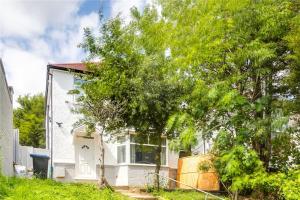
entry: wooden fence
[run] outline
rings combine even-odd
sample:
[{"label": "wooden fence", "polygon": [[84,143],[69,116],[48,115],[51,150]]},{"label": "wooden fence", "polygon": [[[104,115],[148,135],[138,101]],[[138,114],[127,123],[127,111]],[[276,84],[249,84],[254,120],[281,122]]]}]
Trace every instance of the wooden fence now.
[{"label": "wooden fence", "polygon": [[[182,183],[185,183],[183,184],[177,183],[177,187],[183,189],[191,189],[185,185],[188,185],[202,190],[211,191],[219,191],[220,189],[219,181],[218,176],[214,168],[212,167],[211,162],[211,156],[207,155],[198,155],[196,156],[192,156],[181,158],[179,159],[178,163],[177,180]],[[203,163],[209,164],[210,167],[206,170],[200,170],[199,167],[200,163],[205,164]]]}]

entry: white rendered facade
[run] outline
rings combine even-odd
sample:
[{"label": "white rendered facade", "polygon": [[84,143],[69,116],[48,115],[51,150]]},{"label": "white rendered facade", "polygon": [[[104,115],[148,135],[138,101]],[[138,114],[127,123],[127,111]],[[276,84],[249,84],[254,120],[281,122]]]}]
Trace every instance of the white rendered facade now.
[{"label": "white rendered facade", "polygon": [[11,176],[14,174],[13,169],[13,113],[13,107],[12,102],[13,104],[12,93],[12,88],[8,87],[6,79],[3,65],[1,59],[0,60],[0,173],[1,173],[7,176]]},{"label": "white rendered facade", "polygon": [[[68,69],[60,68],[50,65],[47,74],[47,89],[46,96],[47,100],[46,111],[46,143],[47,147],[50,151],[50,170],[53,165],[53,178],[62,181],[81,181],[92,182],[98,180],[99,164],[99,143],[98,135],[95,134],[90,137],[86,137],[84,127],[79,127],[74,129],[73,125],[80,117],[72,112],[75,101],[75,96],[67,93],[74,88],[74,75]],[[131,148],[133,144],[130,140],[130,134],[127,134],[121,144],[120,142],[105,140],[105,176],[110,185],[115,186],[136,186],[141,187],[148,183],[150,178],[149,173],[155,171],[155,164],[145,164],[141,162],[151,159],[151,153],[145,154],[138,152],[134,152]],[[165,176],[172,174],[176,173],[178,158],[178,154],[170,151],[165,144],[165,162],[161,169],[161,173]],[[132,159],[133,154],[135,158],[138,163],[134,163]],[[148,144],[151,152],[151,144]]]}]

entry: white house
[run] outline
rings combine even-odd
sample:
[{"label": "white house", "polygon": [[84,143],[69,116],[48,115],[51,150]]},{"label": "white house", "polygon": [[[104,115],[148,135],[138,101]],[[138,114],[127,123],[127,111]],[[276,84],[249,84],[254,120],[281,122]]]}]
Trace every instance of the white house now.
[{"label": "white house", "polygon": [[13,101],[13,88],[8,86],[3,65],[1,58],[0,60],[0,172],[5,175],[10,176],[12,176],[14,172],[13,171],[13,136],[14,132],[13,131],[13,105],[12,107]]},{"label": "white house", "polygon": [[[84,127],[73,128],[73,124],[80,118],[72,112],[76,96],[67,93],[76,87],[78,79],[74,76],[74,72],[84,72],[85,66],[79,62],[74,64],[49,64],[47,68],[46,97],[46,145],[50,152],[50,168],[53,171],[48,175],[59,181],[72,181],[77,182],[84,181],[89,182],[96,181],[98,177],[99,165],[99,151],[97,134],[91,136],[87,136]],[[134,139],[134,135],[129,132],[126,136],[116,141],[105,141],[105,176],[110,185],[115,186],[143,186],[148,183],[152,176],[147,174],[154,171],[155,167],[154,160],[154,154],[155,144],[148,143],[143,145],[143,149],[141,149],[141,144],[136,143]],[[163,146],[161,174],[165,176],[175,178],[178,158],[178,154],[171,152],[168,148],[167,141],[165,141]]]}]

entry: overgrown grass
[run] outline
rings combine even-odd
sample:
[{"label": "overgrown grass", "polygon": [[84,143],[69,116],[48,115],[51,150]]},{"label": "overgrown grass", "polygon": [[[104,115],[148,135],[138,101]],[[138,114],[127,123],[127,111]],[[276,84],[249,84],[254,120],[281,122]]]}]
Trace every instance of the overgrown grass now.
[{"label": "overgrown grass", "polygon": [[99,190],[96,186],[90,184],[64,183],[56,182],[51,180],[29,179],[11,178],[1,177],[0,175],[0,199],[11,200],[55,200],[59,199],[68,200],[89,200],[93,199],[102,200],[129,200],[125,197],[108,189]]},{"label": "overgrown grass", "polygon": [[[159,196],[163,198],[161,199],[168,200],[205,200],[205,194],[199,192],[193,191],[176,190],[172,191],[161,191],[152,193],[156,196]],[[218,199],[210,196],[208,196],[207,199],[212,200]]]}]

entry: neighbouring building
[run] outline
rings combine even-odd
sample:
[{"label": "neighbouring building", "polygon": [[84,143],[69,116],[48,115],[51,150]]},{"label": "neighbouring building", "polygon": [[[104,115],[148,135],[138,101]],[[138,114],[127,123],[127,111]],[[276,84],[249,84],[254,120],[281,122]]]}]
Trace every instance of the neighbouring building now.
[{"label": "neighbouring building", "polygon": [[13,156],[14,158],[13,151],[14,153],[13,147],[14,149],[13,142],[13,133],[14,135],[13,126],[13,88],[8,86],[3,65],[1,58],[0,60],[0,167],[1,173],[7,176],[11,176],[14,174],[13,167]]},{"label": "neighbouring building", "polygon": [[[85,71],[85,64],[77,63],[74,64],[49,64],[47,68],[46,95],[46,106],[45,110],[46,116],[46,145],[50,153],[50,171],[49,176],[59,181],[88,182],[92,182],[98,180],[99,164],[99,156],[98,135],[87,136],[84,125],[74,128],[73,124],[79,119],[78,115],[71,111],[76,104],[76,95],[71,95],[67,93],[79,85],[75,83],[79,81],[73,73],[81,73]],[[153,145],[150,141],[146,144],[140,144],[135,141],[134,131],[128,131],[125,136],[116,141],[105,141],[105,176],[109,184],[113,186],[144,186],[149,182],[152,177],[149,173],[155,171],[154,156],[155,143]],[[161,173],[163,176],[175,178],[178,159],[178,154],[173,152],[168,149],[168,142],[166,139],[163,144]]]}]

